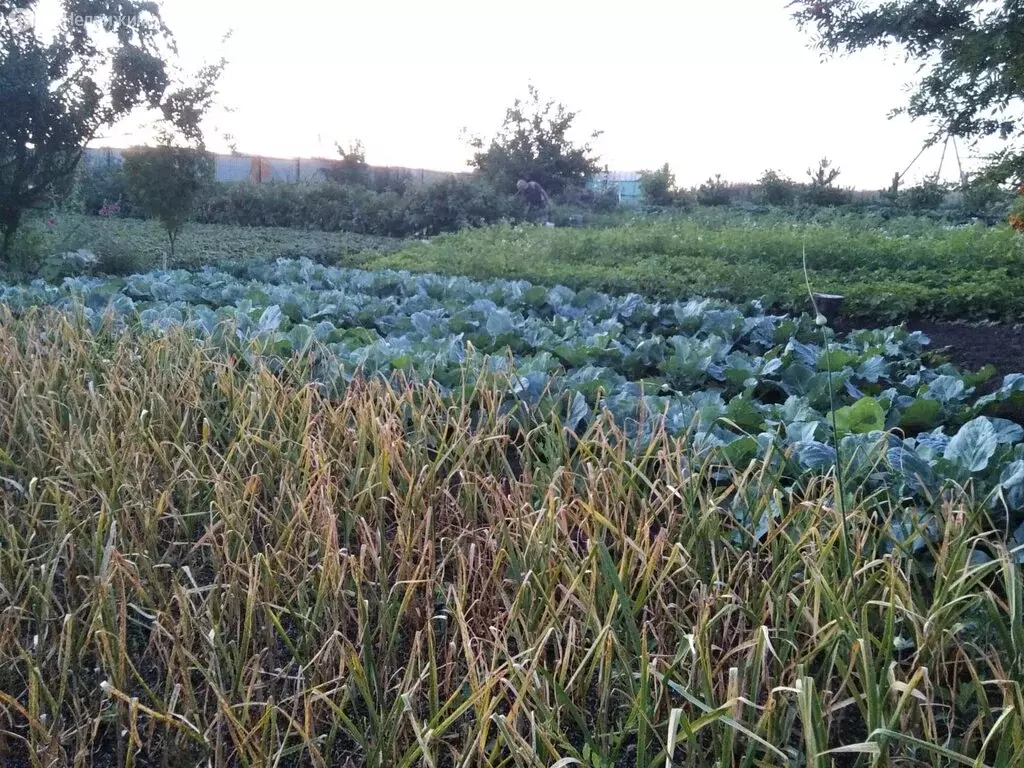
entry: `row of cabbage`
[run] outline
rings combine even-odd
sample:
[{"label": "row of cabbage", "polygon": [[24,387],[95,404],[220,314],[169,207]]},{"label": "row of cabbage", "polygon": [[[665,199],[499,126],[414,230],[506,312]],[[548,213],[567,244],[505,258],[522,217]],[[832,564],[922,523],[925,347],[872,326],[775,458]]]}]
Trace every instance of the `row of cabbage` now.
[{"label": "row of cabbage", "polygon": [[1024,511],[1024,430],[1017,421],[998,416],[1023,412],[1024,374],[1009,374],[979,397],[985,376],[962,373],[950,364],[928,365],[927,336],[898,327],[858,331],[839,339],[807,318],[765,314],[757,302],[739,306],[716,300],[690,299],[670,303],[512,281],[477,282],[466,278],[387,271],[373,272],[327,267],[304,259],[240,263],[194,271],[156,271],[123,279],[69,278],[61,285],[0,286],[0,300],[17,312],[44,303],[85,312],[94,324],[137,324],[160,330],[178,325],[217,342],[234,354],[310,355],[312,376],[330,391],[342,388],[355,375],[402,373],[453,390],[485,372],[508,376],[511,400],[536,408],[559,408],[568,427],[581,431],[600,410],[609,410],[633,440],[643,443],[661,418],[673,434],[687,433],[696,459],[740,465],[769,455],[794,475],[829,471],[841,460],[847,477],[860,488],[886,488],[895,498],[934,497],[949,483],[971,484],[1012,521]]}]

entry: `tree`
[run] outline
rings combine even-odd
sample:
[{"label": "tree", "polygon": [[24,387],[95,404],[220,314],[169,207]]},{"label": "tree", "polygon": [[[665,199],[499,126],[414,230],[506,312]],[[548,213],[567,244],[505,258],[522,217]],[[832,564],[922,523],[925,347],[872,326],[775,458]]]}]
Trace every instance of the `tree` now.
[{"label": "tree", "polygon": [[806,172],[810,182],[803,191],[804,201],[813,205],[832,206],[841,205],[850,201],[851,194],[846,190],[835,187],[834,182],[841,174],[840,169],[832,166],[831,161],[827,158],[822,158],[819,162],[817,168],[808,168]]},{"label": "tree", "polygon": [[140,108],[156,109],[161,118],[193,142],[202,142],[200,120],[212,101],[224,61],[201,70],[191,85],[176,85],[170,64],[175,52],[173,37],[161,18],[158,4],[144,0],[61,0],[62,14],[54,32],[44,38],[34,25],[34,13],[39,0],[0,0],[0,263],[6,260],[25,211],[44,203],[67,186],[87,144],[102,130]]},{"label": "tree", "polygon": [[996,136],[1005,142],[1003,150],[990,158],[989,176],[1001,181],[1011,178],[1024,182],[1024,152],[1019,144],[1024,136],[1022,101],[1024,92],[1024,5],[1017,0],[844,0],[792,0],[793,16],[802,28],[813,30],[815,46],[828,54],[850,53],[874,46],[902,48],[909,60],[920,62],[922,76],[906,105],[894,111],[916,118],[928,118],[932,124],[931,144],[951,135],[975,143],[982,138]]},{"label": "tree", "polygon": [[135,147],[125,153],[123,162],[127,193],[134,206],[147,215],[160,221],[168,237],[171,257],[175,252],[177,237],[192,214],[197,197],[213,181],[215,174],[215,162],[212,156],[199,147],[175,146],[166,135],[156,147]]},{"label": "tree", "polygon": [[776,170],[768,169],[762,175],[757,183],[757,189],[758,195],[763,202],[769,205],[783,206],[792,203],[795,195],[796,185],[793,181]]},{"label": "tree", "polygon": [[696,200],[699,205],[708,206],[725,206],[730,204],[732,200],[732,189],[727,181],[723,180],[720,174],[716,174],[713,178],[709,177],[707,181],[700,185],[696,193]]},{"label": "tree", "polygon": [[[516,99],[506,113],[504,121],[496,136],[488,141],[478,136],[470,139],[470,146],[476,150],[469,163],[500,190],[512,190],[519,179],[537,182],[554,196],[571,186],[583,187],[589,179],[599,171],[598,160],[588,142],[578,146],[568,136],[579,113],[551,100],[543,101],[536,87],[529,85],[527,101]],[[589,138],[597,138],[601,132],[593,131]]]},{"label": "tree", "polygon": [[361,141],[357,140],[350,144],[347,150],[339,143],[334,144],[341,158],[325,169],[325,174],[329,180],[339,183],[367,187],[370,182],[370,169],[366,161],[365,150]]},{"label": "tree", "polygon": [[672,206],[676,201],[676,187],[675,176],[667,162],[661,168],[655,171],[641,171],[639,185],[644,201],[651,205],[665,207]]}]

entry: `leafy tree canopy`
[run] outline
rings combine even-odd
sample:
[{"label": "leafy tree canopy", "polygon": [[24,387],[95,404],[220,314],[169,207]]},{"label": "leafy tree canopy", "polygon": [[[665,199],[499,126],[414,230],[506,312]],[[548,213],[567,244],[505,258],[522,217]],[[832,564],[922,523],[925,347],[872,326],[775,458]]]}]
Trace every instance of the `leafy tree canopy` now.
[{"label": "leafy tree canopy", "polygon": [[370,182],[371,172],[366,160],[365,148],[360,140],[354,140],[347,149],[337,142],[334,144],[341,159],[336,161],[325,169],[325,174],[328,179],[339,183],[360,186],[368,186]]},{"label": "leafy tree canopy", "polygon": [[175,146],[167,136],[155,147],[135,147],[124,153],[124,171],[128,195],[137,208],[160,222],[168,237],[170,248],[170,255],[174,255],[178,236],[192,214],[197,198],[214,181],[216,165],[213,156],[199,148]]},{"label": "leafy tree canopy", "polygon": [[140,108],[156,110],[160,118],[191,143],[202,144],[201,118],[214,99],[214,87],[225,62],[202,69],[190,84],[182,85],[176,80],[171,64],[176,53],[173,36],[161,18],[159,4],[145,0],[60,0],[61,15],[51,32],[35,22],[38,0],[0,0],[0,236],[0,260],[5,258],[25,210],[43,204],[69,182],[86,145],[102,130]]},{"label": "leafy tree canopy", "polygon": [[[600,169],[590,143],[576,144],[568,137],[579,113],[567,109],[564,104],[542,99],[536,87],[529,85],[527,100],[517,99],[506,112],[504,121],[496,136],[489,140],[477,136],[470,139],[470,146],[476,150],[469,164],[502,190],[512,191],[518,179],[537,182],[550,193],[556,195],[571,186],[581,187]],[[601,131],[594,131],[589,138],[597,138]]]},{"label": "leafy tree canopy", "polygon": [[1005,141],[1004,149],[990,159],[989,176],[995,180],[1024,179],[1024,152],[1019,144],[1024,135],[1021,98],[1024,94],[1024,5],[1018,0],[887,0],[868,2],[861,0],[794,0],[789,4],[799,25],[812,31],[815,46],[830,54],[855,52],[873,46],[901,48],[909,59],[920,63],[921,78],[906,105],[895,112],[930,120],[934,127],[932,143],[951,135],[973,142],[994,135]]}]

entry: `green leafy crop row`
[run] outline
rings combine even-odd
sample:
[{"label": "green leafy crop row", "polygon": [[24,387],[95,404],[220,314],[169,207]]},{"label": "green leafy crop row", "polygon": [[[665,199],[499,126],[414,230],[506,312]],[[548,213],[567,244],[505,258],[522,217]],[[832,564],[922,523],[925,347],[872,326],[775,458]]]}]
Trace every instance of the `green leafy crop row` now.
[{"label": "green leafy crop row", "polygon": [[976,225],[944,227],[931,222],[911,220],[880,221],[855,216],[823,221],[799,222],[787,217],[738,216],[734,213],[723,216],[694,216],[642,219],[622,226],[587,230],[500,226],[452,234],[388,255],[361,254],[346,261],[354,266],[419,270],[486,278],[505,277],[620,293],[633,292],[668,300],[700,295],[738,300],[764,298],[769,308],[808,311],[809,305],[800,255],[805,251],[815,290],[845,295],[844,312],[852,320],[899,321],[913,315],[935,318],[1015,321],[1024,315],[1024,249],[1010,227]]}]

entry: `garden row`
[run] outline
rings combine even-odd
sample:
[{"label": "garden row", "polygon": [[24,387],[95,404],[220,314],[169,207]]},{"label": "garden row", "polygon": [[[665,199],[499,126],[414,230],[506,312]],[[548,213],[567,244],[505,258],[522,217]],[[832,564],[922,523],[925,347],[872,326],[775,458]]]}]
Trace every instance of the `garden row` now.
[{"label": "garden row", "polygon": [[[794,387],[821,391],[821,353],[805,324],[713,304],[663,305],[519,285],[329,272],[292,264],[267,270],[265,285],[219,273],[139,276],[120,287],[91,283],[74,286],[96,313],[108,299],[166,333],[119,331],[117,322],[77,323],[51,308],[16,319],[0,307],[0,761],[7,765],[126,765],[183,768],[201,763],[282,766],[546,765],[827,766],[882,759],[897,764],[1012,766],[1023,760],[1021,570],[1006,542],[1005,519],[955,489],[910,513],[888,495],[851,492],[839,506],[831,477],[793,488],[783,456],[768,454],[744,471],[706,464],[702,442],[726,434],[709,425],[727,390]],[[612,357],[617,370],[632,356],[666,355],[666,377],[685,375],[710,384],[696,397],[669,396],[675,414],[700,408],[700,440],[675,440],[664,421],[649,430],[649,448],[638,452],[608,416],[572,406],[525,418],[507,377],[448,395],[429,385],[362,380],[329,397],[307,384],[311,360],[272,354],[317,337],[340,353],[361,348],[366,366],[459,358],[458,346],[439,334],[459,321],[484,348],[494,348],[510,325],[543,344]],[[910,442],[856,431],[916,411],[960,420],[971,415],[970,380],[916,367],[922,338],[874,332],[834,350],[840,399],[855,405],[836,421],[853,428],[843,461],[889,471],[886,455],[921,474],[969,471],[1020,454],[1019,430],[974,417],[952,437],[927,432]],[[829,457],[813,391],[764,410],[743,393],[723,407],[736,419],[784,418],[799,460]],[[242,337],[216,333],[204,343],[177,326],[201,327],[217,316],[235,320]],[[538,352],[515,388],[531,393],[547,366]],[[870,387],[888,387],[866,406],[848,387]],[[1019,490],[1019,459],[1007,476],[1008,496]],[[892,440],[885,456],[862,449]],[[287,319],[314,309],[307,325]],[[660,343],[643,330],[676,334]],[[352,316],[374,330],[345,326]],[[226,365],[224,346],[241,355]]]},{"label": "garden row", "polygon": [[724,212],[642,219],[613,228],[574,230],[500,226],[448,235],[389,255],[366,253],[346,260],[345,264],[373,269],[394,268],[491,278],[520,278],[536,282],[620,293],[635,292],[668,300],[697,294],[741,301],[763,298],[769,308],[787,311],[811,311],[803,265],[804,252],[813,291],[844,294],[844,317],[868,324],[899,322],[913,316],[952,320],[1017,322],[1024,314],[1024,252],[1018,235],[1009,226],[941,226],[932,221],[910,218],[887,221],[875,217],[826,214],[802,221],[789,215]]},{"label": "garden row", "polygon": [[809,474],[831,471],[839,460],[853,488],[931,499],[950,483],[968,482],[1015,525],[1024,509],[1024,429],[1020,426],[1024,374],[1008,375],[983,397],[976,390],[991,374],[964,374],[948,364],[928,365],[925,336],[898,328],[855,332],[840,340],[805,317],[765,314],[756,301],[739,307],[720,300],[648,301],[635,294],[612,296],[589,289],[547,288],[520,281],[475,282],[466,278],[329,268],[304,259],[225,264],[219,269],[146,273],[121,280],[69,277],[60,288],[40,282],[0,289],[0,300],[20,313],[35,305],[82,306],[97,330],[114,320],[159,329],[182,327],[211,340],[226,354],[242,360],[260,350],[283,361],[297,354],[309,362],[309,375],[329,394],[341,394],[356,374],[411,377],[456,393],[497,376],[508,384],[514,401],[526,412],[557,413],[568,428],[582,432],[601,412],[611,413],[632,445],[642,450],[662,420],[670,436],[686,435],[702,462],[743,468],[754,460],[775,462],[784,475],[800,482]]}]

